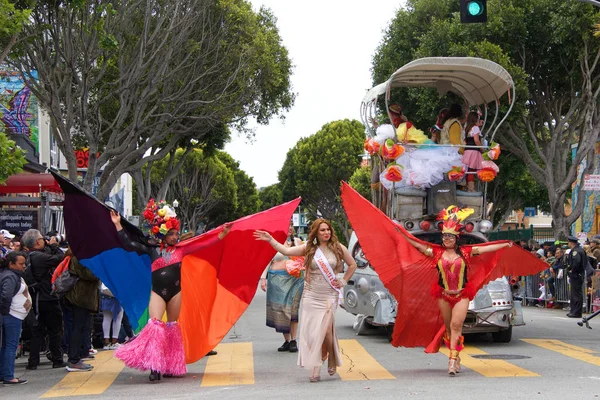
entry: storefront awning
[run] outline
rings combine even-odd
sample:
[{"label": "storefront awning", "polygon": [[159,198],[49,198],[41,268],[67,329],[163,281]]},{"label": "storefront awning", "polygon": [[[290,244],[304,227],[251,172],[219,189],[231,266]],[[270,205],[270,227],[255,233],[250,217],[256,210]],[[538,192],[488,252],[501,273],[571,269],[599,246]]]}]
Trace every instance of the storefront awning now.
[{"label": "storefront awning", "polygon": [[58,193],[62,193],[62,190],[51,174],[43,173],[41,174],[18,174],[10,176],[7,180],[4,185],[0,185],[0,194],[32,193],[39,193],[40,191],[45,191]]}]

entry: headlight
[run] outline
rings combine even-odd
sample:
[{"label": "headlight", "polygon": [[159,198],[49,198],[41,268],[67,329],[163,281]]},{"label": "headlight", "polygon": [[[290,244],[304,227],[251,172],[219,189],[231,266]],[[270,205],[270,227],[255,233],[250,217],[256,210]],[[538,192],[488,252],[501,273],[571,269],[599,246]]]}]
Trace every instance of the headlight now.
[{"label": "headlight", "polygon": [[486,233],[490,231],[492,229],[493,225],[491,221],[487,220],[483,220],[479,222],[479,231],[482,233]]},{"label": "headlight", "polygon": [[346,305],[350,308],[352,308],[356,307],[357,303],[357,296],[355,292],[351,290],[348,290],[345,296],[345,301]]}]

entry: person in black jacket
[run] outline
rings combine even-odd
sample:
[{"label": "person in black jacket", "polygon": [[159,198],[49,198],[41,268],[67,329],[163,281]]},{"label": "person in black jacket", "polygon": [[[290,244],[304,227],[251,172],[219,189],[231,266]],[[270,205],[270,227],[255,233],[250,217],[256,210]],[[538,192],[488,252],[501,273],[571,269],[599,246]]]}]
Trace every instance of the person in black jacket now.
[{"label": "person in black jacket", "polygon": [[32,269],[24,275],[32,277],[32,281],[27,282],[33,301],[33,309],[38,323],[33,329],[28,362],[26,369],[35,370],[40,362],[39,354],[42,342],[47,331],[49,338],[50,358],[53,364],[53,368],[65,367],[61,345],[63,330],[63,319],[58,298],[52,294],[51,278],[54,271],[64,257],[64,253],[60,250],[53,236],[47,243],[39,231],[35,229],[30,229],[21,237],[21,242],[28,255],[28,268]]},{"label": "person in black jacket", "polygon": [[25,282],[22,277],[24,271],[26,267],[26,255],[18,251],[14,251],[6,254],[0,273],[0,313],[2,316],[2,324],[1,329],[2,335],[2,345],[0,349],[0,379],[5,385],[22,384],[27,383],[27,380],[18,379],[14,375],[15,359],[23,321],[31,308],[32,304]]},{"label": "person in black jacket", "polygon": [[91,365],[83,363],[81,360],[89,356],[89,347],[83,345],[85,336],[89,337],[91,329],[91,314],[99,311],[99,287],[100,281],[90,270],[78,262],[75,256],[71,256],[69,264],[69,271],[79,278],[72,289],[64,297],[66,303],[70,306],[73,316],[73,330],[71,333],[69,343],[67,371],[71,372],[88,371],[92,369]]},{"label": "person in black jacket", "polygon": [[584,275],[587,262],[587,257],[585,252],[579,245],[578,239],[573,236],[568,236],[568,244],[570,248],[570,251],[567,257],[567,264],[568,274],[570,281],[570,310],[566,317],[575,318],[582,318],[583,294],[583,289]]}]

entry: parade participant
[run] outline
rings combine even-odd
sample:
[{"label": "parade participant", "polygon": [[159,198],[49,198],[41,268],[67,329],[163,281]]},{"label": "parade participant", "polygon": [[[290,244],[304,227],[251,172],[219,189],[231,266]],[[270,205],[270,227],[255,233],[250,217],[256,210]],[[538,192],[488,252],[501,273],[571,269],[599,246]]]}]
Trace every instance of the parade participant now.
[{"label": "parade participant", "polygon": [[443,123],[440,138],[440,144],[463,144],[464,131],[460,120],[464,118],[462,105],[455,103],[451,105]]},{"label": "parade participant", "polygon": [[[282,333],[284,337],[284,344],[278,348],[279,352],[289,351],[290,352],[298,352],[296,337],[298,324],[298,315],[301,297],[304,285],[304,280],[298,277],[290,275],[286,268],[286,262],[291,259],[278,252],[269,264],[269,265],[261,277],[261,289],[267,293],[266,310],[266,325],[275,329],[277,333]],[[302,245],[302,241],[298,238],[294,237],[295,233],[294,226],[290,224],[288,236],[284,246],[289,247]]]},{"label": "parade participant", "polygon": [[459,352],[462,346],[462,327],[468,308],[469,302],[483,285],[491,280],[507,275],[527,275],[539,273],[548,265],[509,241],[500,241],[470,245],[458,245],[463,220],[473,211],[461,210],[453,206],[441,212],[442,245],[428,243],[414,237],[400,225],[391,220],[344,182],[342,192],[342,201],[349,220],[357,235],[364,253],[382,281],[399,303],[391,344],[397,347],[425,347],[428,353],[438,352],[444,338],[449,350],[449,375],[454,376],[460,369]]},{"label": "parade participant", "polygon": [[[218,236],[209,241],[201,242],[197,241],[187,246],[175,247],[179,240],[179,222],[172,207],[166,204],[161,207],[153,207],[155,201],[151,200],[152,206],[147,208],[161,217],[168,217],[169,229],[161,234],[160,229],[166,230],[162,223],[150,225],[150,235],[159,243],[160,247],[148,245],[130,239],[121,224],[121,216],[114,211],[110,211],[111,219],[125,247],[131,248],[149,255],[152,261],[152,290],[148,309],[150,320],[134,341],[128,342],[117,349],[115,356],[124,361],[127,367],[151,371],[149,378],[151,382],[160,380],[162,373],[166,376],[182,376],[187,372],[181,331],[177,321],[179,317],[181,306],[181,261],[185,255],[217,243],[229,232],[232,224],[226,224]],[[161,321],[166,310],[167,322]],[[147,220],[159,220],[147,216]],[[166,209],[164,215],[162,209]]]},{"label": "parade participant", "polygon": [[2,337],[2,344],[0,350],[0,379],[5,385],[22,384],[27,383],[27,380],[15,378],[14,373],[16,353],[21,333],[22,323],[32,306],[31,298],[26,284],[23,278],[23,274],[26,268],[26,257],[24,253],[18,251],[7,253],[2,263],[0,271],[0,311],[2,322],[0,326],[0,337]]},{"label": "parade participant", "polygon": [[[342,288],[352,276],[356,268],[356,264],[346,247],[339,242],[333,230],[330,221],[319,218],[312,223],[305,246],[286,247],[275,240],[268,232],[257,230],[254,234],[258,240],[267,241],[276,250],[285,256],[305,256],[305,285],[301,303],[301,319],[299,329],[299,343],[298,366],[311,369],[310,382],[320,381],[320,372],[323,362],[328,361],[328,372],[332,377],[336,372],[336,368],[342,364],[335,327],[335,314],[338,303],[342,297]],[[348,267],[342,279],[336,278],[336,274],[344,272],[342,261],[346,263]]]},{"label": "parade participant", "polygon": [[579,246],[579,242],[577,238],[573,236],[568,236],[568,245],[570,249],[566,262],[567,266],[568,276],[570,280],[570,310],[566,317],[573,318],[582,318],[583,296],[583,289],[585,269],[587,262],[587,258],[583,249]]},{"label": "parade participant", "polygon": [[[475,192],[475,171],[482,169],[483,158],[479,148],[466,148],[462,157],[462,163],[468,167],[468,173],[466,178],[467,182],[467,190],[470,192]],[[465,130],[467,132],[465,140],[465,144],[469,146],[482,146],[480,138],[481,132],[479,125],[480,121],[479,116],[477,112],[470,112],[467,117],[467,124]]]}]

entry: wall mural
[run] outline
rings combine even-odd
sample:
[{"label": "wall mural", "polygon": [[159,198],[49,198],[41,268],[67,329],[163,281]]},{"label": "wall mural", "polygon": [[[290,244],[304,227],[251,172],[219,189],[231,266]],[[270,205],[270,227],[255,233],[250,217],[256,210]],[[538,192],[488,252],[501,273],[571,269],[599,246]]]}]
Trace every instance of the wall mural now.
[{"label": "wall mural", "polygon": [[38,140],[39,131],[38,120],[38,103],[36,98],[32,94],[29,88],[25,86],[23,81],[17,71],[0,68],[0,131],[8,135],[22,135],[28,138],[35,146],[39,151]]}]

